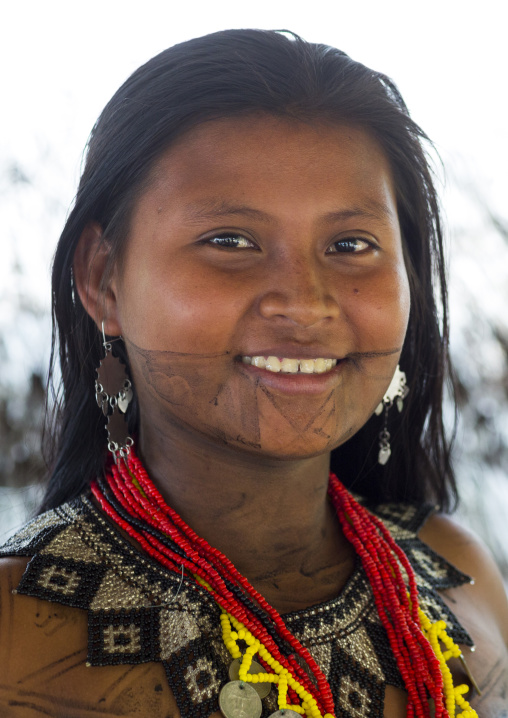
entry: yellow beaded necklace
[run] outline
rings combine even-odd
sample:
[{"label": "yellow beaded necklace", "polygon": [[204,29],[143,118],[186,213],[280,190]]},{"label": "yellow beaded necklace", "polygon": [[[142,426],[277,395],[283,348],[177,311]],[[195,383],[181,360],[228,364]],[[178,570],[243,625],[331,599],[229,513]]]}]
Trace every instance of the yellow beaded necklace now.
[{"label": "yellow beaded necklace", "polygon": [[[443,679],[446,708],[450,718],[479,718],[476,712],[470,705],[463,695],[469,691],[469,686],[462,684],[454,687],[451,671],[447,663],[453,656],[461,660],[477,692],[481,695],[480,691],[468,669],[460,649],[448,635],[446,631],[446,623],[442,619],[432,624],[423,611],[419,609],[420,622],[422,629],[439,661]],[[441,644],[445,646],[445,652],[441,649]],[[457,707],[462,711],[456,714]]]},{"label": "yellow beaded necklace", "polygon": [[[248,683],[268,682],[278,685],[278,704],[279,710],[289,710],[306,716],[310,718],[334,718],[331,714],[327,713],[323,716],[319,709],[315,700],[297,680],[276,660],[272,656],[262,643],[252,635],[248,629],[230,614],[223,612],[220,617],[223,639],[233,659],[241,659],[241,664],[239,672],[239,680]],[[253,659],[256,654],[272,669],[273,673],[249,673]],[[301,700],[301,705],[288,704],[287,699],[288,687],[292,688]],[[247,646],[243,655],[238,645],[237,640],[244,640]]]},{"label": "yellow beaded necklace", "polygon": [[[233,565],[229,559],[197,535],[160,496],[136,457],[128,456],[129,465],[112,467],[111,487],[124,508],[139,514],[172,541],[169,546],[152,534],[138,535],[134,527],[124,522],[129,534],[134,534],[151,555],[172,570],[187,569],[221,607],[221,622],[224,642],[233,659],[239,663],[238,679],[224,685],[219,696],[219,704],[226,718],[248,715],[254,718],[260,718],[262,711],[261,697],[251,684],[277,684],[279,710],[271,716],[303,715],[307,718],[335,718],[335,701],[329,681],[310,652],[288,629],[280,615]],[[330,474],[329,491],[346,538],[351,542],[360,558],[370,585],[381,623],[385,630],[408,695],[407,716],[422,718],[434,715],[444,718],[455,718],[459,707],[461,718],[474,718],[476,714],[464,697],[469,687],[460,685],[455,689],[447,662],[454,656],[461,657],[460,650],[446,632],[444,620],[432,624],[419,607],[418,592],[414,571],[406,555],[380,520],[355,501],[334,475]],[[116,510],[107,501],[95,483],[91,489],[110,515],[116,517]],[[253,670],[252,662],[256,654],[261,664]],[[238,644],[239,639],[246,643],[243,654]],[[294,651],[287,654],[283,642]]]},{"label": "yellow beaded necklace", "polygon": [[[242,659],[238,676],[240,681],[255,684],[264,682],[276,684],[278,688],[278,710],[289,710],[310,718],[334,718],[331,714],[322,715],[314,699],[305,689],[279,662],[274,659],[266,648],[245,626],[229,613],[222,612],[220,617],[223,641],[233,659]],[[446,632],[446,623],[442,619],[432,624],[423,610],[419,609],[421,627],[439,661],[443,678],[446,708],[450,718],[479,718],[477,713],[463,696],[470,690],[466,684],[454,686],[451,672],[447,662],[454,657],[464,660],[460,649]],[[270,667],[273,672],[249,673],[253,659],[256,654]],[[301,705],[289,704],[287,700],[288,686],[292,688],[301,700]],[[238,645],[237,640],[243,640],[248,646],[243,654]],[[445,650],[443,653],[440,643],[444,645]],[[457,707],[461,712],[457,713]]]}]

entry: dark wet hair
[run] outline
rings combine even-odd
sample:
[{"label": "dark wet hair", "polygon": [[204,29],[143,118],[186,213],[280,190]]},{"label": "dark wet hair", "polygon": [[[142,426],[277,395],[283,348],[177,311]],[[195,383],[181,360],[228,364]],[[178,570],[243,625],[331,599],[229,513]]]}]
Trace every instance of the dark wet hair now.
[{"label": "dark wet hair", "polygon": [[[402,413],[392,410],[389,422],[393,456],[384,468],[376,462],[381,419],[374,415],[356,435],[332,453],[332,467],[346,485],[371,500],[420,501],[431,498],[446,508],[457,495],[442,414],[443,391],[448,369],[448,316],[441,227],[437,197],[423,144],[429,139],[412,120],[396,87],[389,78],[360,64],[333,47],[308,43],[291,33],[255,30],[229,30],[184,42],[166,50],[135,71],[105,107],[90,136],[85,166],[75,201],[59,241],[53,267],[53,357],[50,378],[58,375],[54,365],[60,360],[62,381],[53,393],[55,401],[46,433],[51,472],[41,510],[54,507],[78,495],[103,468],[107,453],[104,422],[94,398],[95,370],[102,355],[102,339],[74,290],[72,268],[76,246],[85,226],[93,220],[103,226],[104,240],[111,244],[113,260],[118,257],[128,232],[131,211],[158,157],[184,132],[206,120],[262,113],[310,122],[320,120],[351,123],[371,133],[380,143],[390,162],[396,186],[398,209],[411,294],[411,308],[408,330],[400,362],[411,388]],[[129,418],[132,431],[136,432],[137,410],[134,403]],[[125,348],[120,341],[116,345],[126,361]]]}]

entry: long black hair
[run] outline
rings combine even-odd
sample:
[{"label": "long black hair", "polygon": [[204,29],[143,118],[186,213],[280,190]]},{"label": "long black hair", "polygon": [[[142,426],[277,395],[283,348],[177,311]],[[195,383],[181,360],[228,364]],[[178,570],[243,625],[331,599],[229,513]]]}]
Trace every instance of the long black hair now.
[{"label": "long black hair", "polygon": [[[228,30],[181,43],[156,56],[131,75],[106,106],[91,133],[84,169],[74,204],[59,241],[53,265],[53,348],[50,381],[57,376],[55,366],[59,358],[61,370],[48,419],[46,434],[50,476],[41,511],[56,506],[85,490],[93,476],[103,471],[106,458],[105,426],[94,398],[95,371],[102,355],[102,339],[74,289],[72,267],[76,246],[85,226],[94,220],[103,228],[103,239],[111,245],[112,262],[118,257],[128,233],[131,212],[156,160],[182,133],[207,120],[261,113],[307,121],[324,120],[355,125],[371,133],[384,149],[394,176],[406,266],[410,282],[411,302],[409,324],[400,362],[411,388],[402,413],[392,411],[389,428],[392,439],[392,457],[384,468],[377,463],[378,439],[382,421],[375,416],[351,439],[332,453],[332,468],[346,485],[371,500],[421,501],[430,497],[446,509],[457,495],[450,459],[450,445],[444,430],[442,408],[444,385],[449,376],[447,296],[438,201],[424,146],[429,139],[410,117],[401,95],[391,79],[360,64],[333,47],[308,43],[292,33],[256,30]],[[136,431],[137,413],[134,403],[129,419],[132,431]],[[129,364],[121,342],[115,343],[124,361]]]}]

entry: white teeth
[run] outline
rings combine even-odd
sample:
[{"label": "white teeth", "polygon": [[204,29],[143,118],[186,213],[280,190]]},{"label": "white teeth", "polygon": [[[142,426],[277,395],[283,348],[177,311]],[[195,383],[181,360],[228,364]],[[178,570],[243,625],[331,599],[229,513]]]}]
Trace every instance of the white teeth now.
[{"label": "white teeth", "polygon": [[254,366],[264,369],[266,365],[266,359],[262,356],[256,356],[252,358],[251,363]]},{"label": "white teeth", "polygon": [[299,361],[296,359],[284,358],[281,363],[281,371],[285,373],[294,373],[298,372],[299,366]]},{"label": "white teeth", "polygon": [[315,360],[311,359],[303,359],[305,360],[300,360],[300,372],[303,373],[307,373],[309,374],[314,373],[315,364]]},{"label": "white teeth", "polygon": [[327,359],[323,358],[309,359],[279,358],[275,356],[252,356],[254,357],[242,356],[242,363],[249,364],[276,373],[302,373],[311,374],[315,373],[319,374],[329,372],[337,363],[337,359]]},{"label": "white teeth", "polygon": [[326,360],[322,358],[318,358],[315,360],[315,364],[314,369],[316,373],[324,373],[326,370]]},{"label": "white teeth", "polygon": [[266,360],[265,369],[277,373],[281,371],[281,363],[277,357],[273,356],[269,356]]}]

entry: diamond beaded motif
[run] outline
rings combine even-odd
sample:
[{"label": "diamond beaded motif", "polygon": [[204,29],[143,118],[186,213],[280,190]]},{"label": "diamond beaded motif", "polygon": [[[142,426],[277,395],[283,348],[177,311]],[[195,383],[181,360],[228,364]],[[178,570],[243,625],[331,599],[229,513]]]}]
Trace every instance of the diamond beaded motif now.
[{"label": "diamond beaded motif", "polygon": [[[231,659],[222,639],[218,607],[205,590],[186,577],[171,574],[137,551],[102,517],[85,496],[34,519],[0,549],[0,555],[32,555],[17,592],[88,610],[89,642],[88,661],[93,665],[136,664],[151,661],[162,661],[182,718],[206,718],[219,709],[218,699],[221,688],[230,680],[228,671]],[[382,718],[386,684],[403,688],[403,682],[393,657],[385,631],[378,617],[370,585],[358,560],[355,570],[339,596],[331,601],[284,617],[289,630],[307,647],[326,675],[334,696],[337,716],[352,718]],[[436,591],[464,584],[469,578],[451,566],[418,539],[416,534],[432,511],[431,506],[417,507],[399,504],[378,506],[375,510],[406,554],[415,570],[422,607],[431,620],[445,619],[454,642],[472,645],[471,640]],[[262,718],[266,718],[277,710],[277,692],[273,690],[262,702]]]}]

